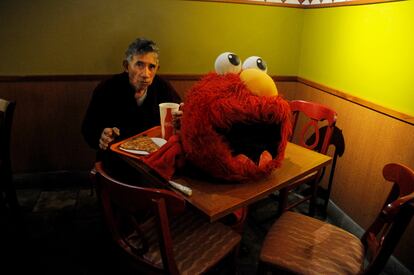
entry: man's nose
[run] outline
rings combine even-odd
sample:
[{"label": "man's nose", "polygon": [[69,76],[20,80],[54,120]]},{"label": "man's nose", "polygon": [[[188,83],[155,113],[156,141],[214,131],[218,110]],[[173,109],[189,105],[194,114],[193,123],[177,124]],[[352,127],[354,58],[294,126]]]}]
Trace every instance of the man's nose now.
[{"label": "man's nose", "polygon": [[145,66],[142,71],[141,74],[141,76],[145,77],[149,77],[150,75],[150,70],[148,66]]}]

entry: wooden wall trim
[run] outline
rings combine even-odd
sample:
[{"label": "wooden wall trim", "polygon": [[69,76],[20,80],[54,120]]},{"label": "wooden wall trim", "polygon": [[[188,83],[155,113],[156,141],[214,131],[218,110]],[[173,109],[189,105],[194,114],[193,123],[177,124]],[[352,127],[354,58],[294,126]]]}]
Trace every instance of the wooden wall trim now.
[{"label": "wooden wall trim", "polygon": [[87,75],[40,75],[18,76],[0,76],[0,83],[15,82],[39,82],[60,81],[69,81],[67,82],[76,81],[97,81],[102,80],[111,76],[108,74],[89,74]]},{"label": "wooden wall trim", "polygon": [[405,122],[409,124],[414,125],[414,117],[385,107],[371,102],[367,100],[354,96],[342,91],[334,89],[329,87],[301,77],[297,77],[297,81],[304,84],[317,89],[324,92],[328,93],[346,100],[362,106],[375,111],[396,119]]},{"label": "wooden wall trim", "polygon": [[[401,121],[405,122],[411,125],[414,125],[414,116],[413,116],[396,111],[349,94],[343,91],[337,90],[310,80],[301,77],[293,76],[273,76],[272,78],[277,82],[298,82],[336,96],[346,100],[365,107]],[[104,79],[110,77],[110,74],[92,74],[88,75],[44,75],[22,76],[0,76],[0,83],[15,82],[27,82],[70,81],[99,81]],[[204,76],[201,74],[160,74],[161,76],[172,81],[197,81]]]},{"label": "wooden wall trim", "polygon": [[[68,82],[73,81],[99,81],[109,77],[113,74],[92,74],[88,75],[42,75],[20,76],[0,76],[0,83],[15,82],[38,82],[45,81],[43,82],[56,81],[64,81]],[[180,81],[197,81],[201,79],[205,74],[158,74],[161,76],[169,80]],[[293,82],[297,81],[297,76],[274,76],[272,77],[275,81],[284,82]]]},{"label": "wooden wall trim", "polygon": [[[160,74],[160,75],[169,80],[188,81],[197,81],[201,79],[204,75],[199,74],[187,75],[167,74]],[[277,82],[296,82],[297,80],[297,76],[272,76],[272,79]]]}]

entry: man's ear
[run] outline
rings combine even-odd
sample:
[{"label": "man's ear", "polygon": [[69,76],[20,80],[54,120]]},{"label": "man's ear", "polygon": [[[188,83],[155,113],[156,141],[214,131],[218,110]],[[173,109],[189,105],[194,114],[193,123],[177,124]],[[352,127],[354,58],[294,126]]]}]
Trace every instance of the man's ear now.
[{"label": "man's ear", "polygon": [[128,64],[129,64],[127,60],[123,60],[123,65],[125,73],[126,72],[128,72]]}]

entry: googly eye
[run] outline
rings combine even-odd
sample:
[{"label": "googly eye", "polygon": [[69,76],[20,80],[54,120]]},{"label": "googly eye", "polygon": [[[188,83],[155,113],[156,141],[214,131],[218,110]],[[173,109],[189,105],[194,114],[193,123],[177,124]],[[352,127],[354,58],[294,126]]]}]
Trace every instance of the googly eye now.
[{"label": "googly eye", "polygon": [[244,70],[250,68],[256,68],[267,73],[267,65],[266,63],[261,57],[257,56],[251,56],[245,60],[242,66],[243,71]]},{"label": "googly eye", "polygon": [[224,52],[217,57],[215,61],[215,69],[216,73],[222,75],[228,73],[239,73],[241,70],[241,61],[239,57],[235,54],[231,52]]}]

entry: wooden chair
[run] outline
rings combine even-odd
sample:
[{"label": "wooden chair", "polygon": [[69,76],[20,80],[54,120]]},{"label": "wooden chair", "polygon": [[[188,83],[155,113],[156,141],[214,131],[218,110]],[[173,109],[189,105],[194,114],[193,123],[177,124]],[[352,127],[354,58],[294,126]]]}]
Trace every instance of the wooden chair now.
[{"label": "wooden chair", "polygon": [[[343,155],[345,151],[345,140],[343,135],[342,130],[335,126],[329,143],[328,148],[334,149],[329,153],[332,157],[332,164],[330,165],[330,169],[329,176],[326,188],[321,187],[320,183],[324,177],[327,167],[324,167],[318,179],[317,196],[323,200],[323,205],[316,205],[321,208],[320,214],[326,217],[327,213],[327,209],[329,202],[333,182],[337,159]],[[320,129],[321,136],[324,136],[329,126],[325,126]],[[308,139],[308,143],[313,144],[316,136],[315,133]],[[315,150],[319,151],[323,144],[323,140],[321,138]]]},{"label": "wooden chair", "polygon": [[[342,229],[314,218],[298,213],[287,211],[274,223],[265,238],[260,254],[259,271],[262,275],[266,270],[279,270],[288,274],[379,274],[385,265],[414,214],[414,171],[404,165],[392,163],[386,165],[383,169],[383,175],[386,180],[394,184],[378,216],[360,239]],[[364,268],[364,259],[369,262]]]},{"label": "wooden chair", "polygon": [[16,194],[15,187],[13,183],[10,153],[10,141],[12,126],[13,116],[15,108],[16,103],[13,101],[8,101],[0,98],[0,192],[1,190],[0,199],[0,207],[4,212],[7,208],[14,215],[20,213],[20,208]]},{"label": "wooden chair", "polygon": [[[323,154],[327,154],[333,132],[335,128],[337,113],[329,107],[317,103],[300,100],[292,100],[290,103],[293,121],[293,134],[290,141],[296,141],[292,138],[296,135],[298,139],[296,143],[309,149],[317,151]],[[318,184],[321,178],[322,173],[322,169],[314,173],[298,180],[292,183],[279,191],[279,206],[278,211],[279,215],[285,211],[293,208],[306,201],[309,201],[309,213],[312,217],[315,212],[317,197]],[[308,184],[310,186],[310,190],[306,195],[301,198],[299,198],[293,202],[289,202],[288,197],[291,191],[304,184]],[[299,125],[298,120],[305,120],[299,132]],[[309,142],[312,134],[314,135],[313,142]],[[325,126],[326,130],[322,132],[320,128]]]},{"label": "wooden chair", "polygon": [[230,228],[220,223],[210,223],[201,216],[191,212],[185,207],[185,201],[181,195],[169,190],[128,185],[114,179],[104,171],[102,163],[95,164],[95,176],[98,193],[102,202],[105,219],[114,240],[124,253],[139,266],[147,268],[146,272],[151,272],[167,274],[196,274],[205,273],[228,256],[236,256],[241,236]]}]

